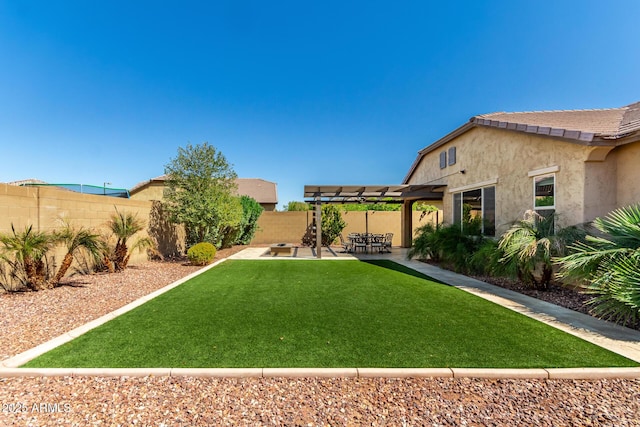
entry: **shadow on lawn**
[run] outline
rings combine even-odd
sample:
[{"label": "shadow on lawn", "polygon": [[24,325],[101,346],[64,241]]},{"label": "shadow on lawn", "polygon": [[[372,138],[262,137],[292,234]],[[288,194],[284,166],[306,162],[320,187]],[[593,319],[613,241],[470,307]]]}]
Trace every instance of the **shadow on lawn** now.
[{"label": "shadow on lawn", "polygon": [[423,279],[431,281],[436,283],[445,285],[450,286],[450,285],[439,280],[426,275],[415,270],[390,260],[364,260],[364,262],[384,268],[392,270],[412,276]]}]

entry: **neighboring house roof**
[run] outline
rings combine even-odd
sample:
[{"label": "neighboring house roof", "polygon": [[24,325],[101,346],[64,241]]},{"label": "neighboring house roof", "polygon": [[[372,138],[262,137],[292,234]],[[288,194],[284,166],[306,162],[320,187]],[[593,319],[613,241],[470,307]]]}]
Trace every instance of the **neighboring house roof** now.
[{"label": "neighboring house roof", "polygon": [[46,182],[38,179],[32,178],[21,180],[9,182],[6,184],[17,186],[25,185],[26,184],[47,184]]},{"label": "neighboring house roof", "polygon": [[497,112],[471,117],[468,122],[432,144],[419,151],[418,155],[402,183],[407,183],[419,163],[424,156],[475,127],[489,127],[506,130],[534,134],[549,137],[580,144],[596,146],[614,146],[640,140],[640,101],[620,108],[585,110],[567,110],[516,112]]},{"label": "neighboring house roof", "polygon": [[[236,182],[238,194],[242,195],[246,195],[255,199],[258,203],[265,204],[277,204],[277,196],[276,183],[257,178],[237,178]],[[162,175],[137,184],[130,190],[130,194],[134,194],[153,183],[165,184],[164,183],[167,179],[167,175]]]}]

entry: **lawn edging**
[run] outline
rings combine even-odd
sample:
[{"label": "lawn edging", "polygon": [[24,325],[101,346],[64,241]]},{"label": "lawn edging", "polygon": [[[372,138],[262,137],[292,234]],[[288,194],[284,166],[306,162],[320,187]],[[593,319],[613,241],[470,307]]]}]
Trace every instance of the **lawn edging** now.
[{"label": "lawn edging", "polygon": [[0,378],[19,377],[185,377],[220,378],[465,378],[488,379],[528,379],[551,380],[563,379],[572,380],[623,379],[640,379],[640,368],[550,368],[516,369],[458,368],[0,368]]},{"label": "lawn edging", "polygon": [[89,322],[48,341],[10,358],[0,361],[0,369],[5,368],[16,368],[49,351],[68,342],[113,319],[142,305],[160,295],[180,285],[227,260],[229,258],[223,258],[200,269],[166,286],[127,304],[115,310]]}]

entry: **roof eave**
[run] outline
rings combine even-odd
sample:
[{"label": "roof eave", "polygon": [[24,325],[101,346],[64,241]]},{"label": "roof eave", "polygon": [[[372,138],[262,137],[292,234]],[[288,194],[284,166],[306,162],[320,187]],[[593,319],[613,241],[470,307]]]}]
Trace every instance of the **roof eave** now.
[{"label": "roof eave", "polygon": [[471,120],[423,149],[419,151],[416,159],[413,163],[404,179],[403,178],[402,184],[408,184],[408,182],[420,162],[425,155],[435,150],[461,135],[467,132],[476,126],[476,124],[472,122],[473,118]]}]

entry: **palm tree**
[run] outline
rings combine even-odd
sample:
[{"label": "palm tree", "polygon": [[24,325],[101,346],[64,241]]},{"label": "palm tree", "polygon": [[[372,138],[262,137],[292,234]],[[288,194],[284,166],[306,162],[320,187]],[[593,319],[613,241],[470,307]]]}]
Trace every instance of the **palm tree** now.
[{"label": "palm tree", "polygon": [[23,232],[16,232],[12,223],[12,235],[6,234],[0,236],[0,241],[4,246],[3,257],[7,259],[7,253],[15,260],[14,264],[24,274],[25,284],[30,290],[38,290],[47,288],[47,282],[46,253],[51,249],[55,242],[54,238],[50,233],[34,231],[32,225],[26,227]]},{"label": "palm tree", "polygon": [[589,284],[588,292],[595,296],[590,302],[596,315],[619,322],[640,320],[640,205],[618,208],[603,218],[594,219],[593,224],[600,236],[588,235],[585,242],[577,243],[571,247],[573,253],[558,260],[561,264],[560,276],[585,280]]},{"label": "palm tree", "polygon": [[66,247],[67,252],[55,276],[51,282],[54,286],[58,285],[70,267],[77,252],[82,249],[86,250],[94,258],[100,255],[101,249],[99,235],[93,233],[89,230],[82,227],[78,229],[74,228],[67,222],[63,222],[64,226],[61,230],[55,233],[56,240],[63,243]]},{"label": "palm tree", "polygon": [[[109,270],[121,271],[125,269],[129,261],[130,253],[127,244],[130,238],[140,231],[144,230],[145,222],[137,218],[137,216],[130,213],[121,213],[116,208],[116,213],[112,215],[107,224],[109,228],[117,239],[116,245],[110,260],[106,259]],[[131,250],[141,250],[155,246],[153,242],[150,238],[140,238],[132,245]],[[110,265],[112,262],[112,268]]]},{"label": "palm tree", "polygon": [[[504,254],[501,260],[511,271],[515,270],[519,279],[537,289],[547,290],[553,276],[553,257],[562,256],[566,253],[567,245],[582,238],[583,232],[575,227],[570,227],[555,231],[555,215],[544,217],[534,211],[530,210],[524,213],[524,218],[516,223],[506,232],[501,237],[498,247]],[[542,270],[538,277],[533,273],[537,270]]]}]

